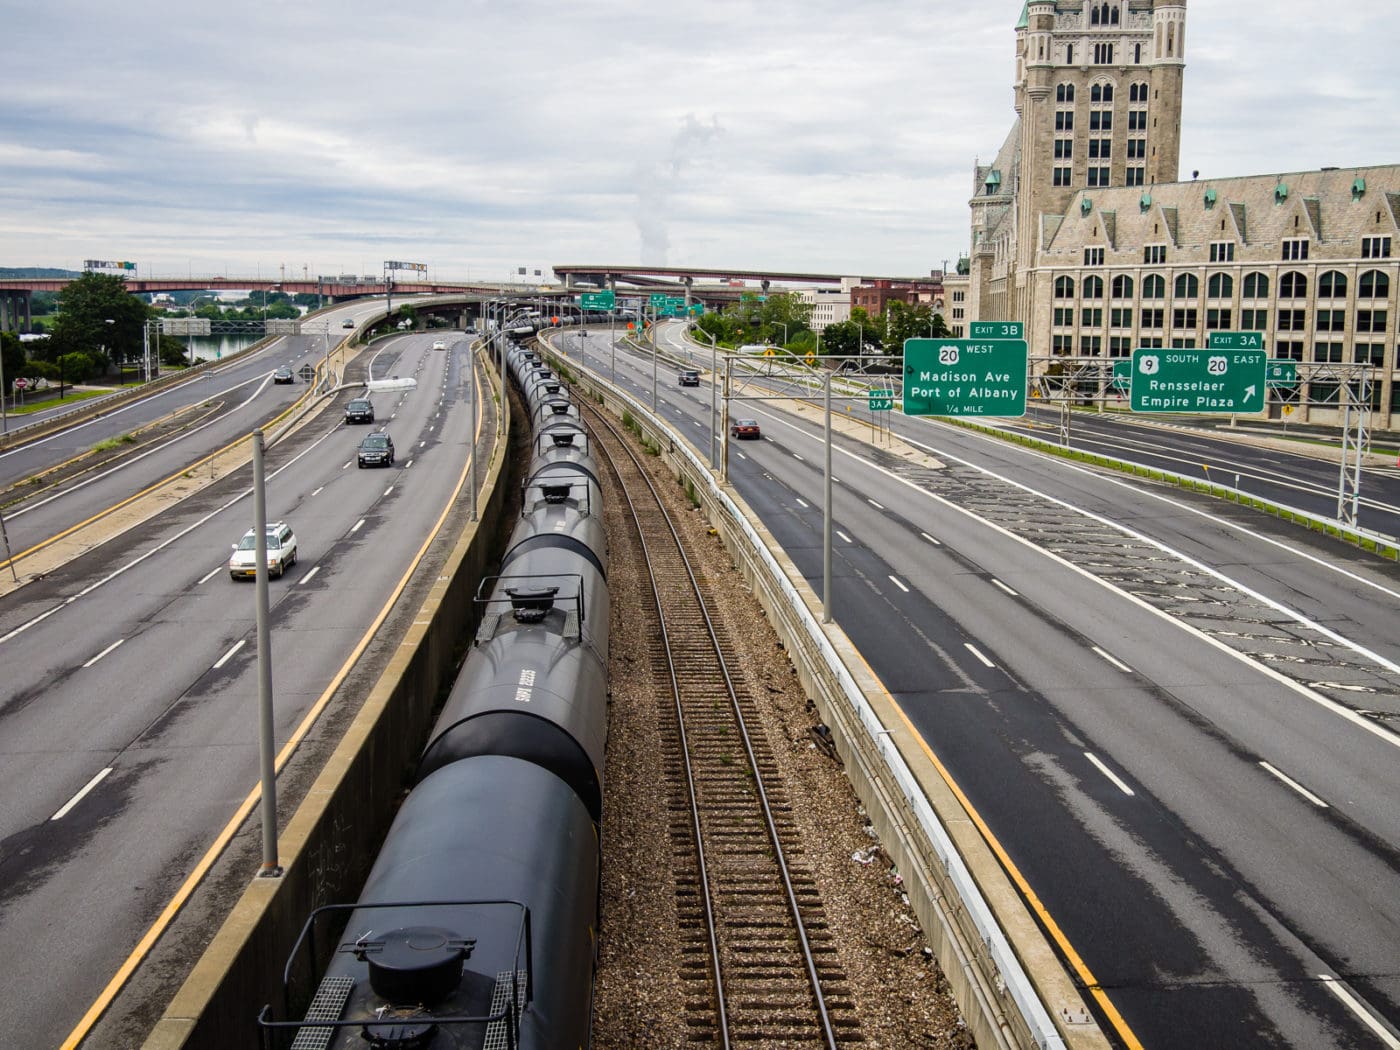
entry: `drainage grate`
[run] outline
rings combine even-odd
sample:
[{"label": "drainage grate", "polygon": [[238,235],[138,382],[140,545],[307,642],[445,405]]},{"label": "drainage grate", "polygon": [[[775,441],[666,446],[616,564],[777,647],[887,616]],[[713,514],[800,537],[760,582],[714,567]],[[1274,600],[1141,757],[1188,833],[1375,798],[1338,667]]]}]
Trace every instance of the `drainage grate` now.
[{"label": "drainage grate", "polygon": [[[304,1018],[306,1022],[339,1020],[355,983],[351,977],[326,977],[320,984]],[[298,1032],[292,1044],[292,1050],[326,1050],[337,1030],[331,1027],[302,1027]]]}]

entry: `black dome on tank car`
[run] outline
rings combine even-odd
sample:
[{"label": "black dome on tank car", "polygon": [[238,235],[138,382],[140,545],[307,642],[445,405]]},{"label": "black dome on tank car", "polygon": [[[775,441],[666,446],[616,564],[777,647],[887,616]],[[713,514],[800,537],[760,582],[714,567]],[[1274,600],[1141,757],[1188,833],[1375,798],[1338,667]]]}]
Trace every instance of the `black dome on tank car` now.
[{"label": "black dome on tank car", "polygon": [[[504,1026],[441,1021],[452,1016],[486,1017],[516,1001],[521,1004],[518,1047],[527,1050],[588,1046],[593,962],[595,953],[599,859],[596,829],[583,803],[559,777],[531,763],[503,756],[477,756],[448,765],[422,780],[401,807],[326,971],[323,992],[339,980],[350,987],[332,1044],[338,1050],[365,1050],[363,1031],[400,1032],[400,1040],[427,1033],[430,1050],[481,1050],[482,1046],[503,1045]],[[402,966],[391,982],[392,999],[379,995],[371,981],[370,960],[381,944],[407,941],[427,946],[428,966]],[[444,996],[430,1009],[409,1001],[418,975],[432,982],[427,992]],[[465,955],[456,983],[446,989],[444,956],[460,944]]]}]

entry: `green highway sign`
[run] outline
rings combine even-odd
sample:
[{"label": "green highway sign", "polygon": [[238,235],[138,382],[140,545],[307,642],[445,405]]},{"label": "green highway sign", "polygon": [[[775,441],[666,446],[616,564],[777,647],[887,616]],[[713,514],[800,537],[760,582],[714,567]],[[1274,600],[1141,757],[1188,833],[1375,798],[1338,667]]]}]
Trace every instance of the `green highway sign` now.
[{"label": "green highway sign", "polygon": [[978,321],[969,323],[969,336],[974,339],[1011,339],[1020,340],[1025,338],[1025,325],[1021,322]]},{"label": "green highway sign", "polygon": [[1291,359],[1277,359],[1269,358],[1267,364],[1267,376],[1266,380],[1269,387],[1295,387],[1299,383],[1297,362]]},{"label": "green highway sign", "polygon": [[1028,367],[1027,344],[1025,340],[931,339],[906,339],[904,350],[904,414],[911,415],[1018,417],[1025,415]]},{"label": "green highway sign", "polygon": [[615,306],[615,293],[609,290],[590,293],[581,293],[580,298],[580,304],[583,309],[604,310],[613,310]]},{"label": "green highway sign", "polygon": [[867,391],[869,411],[873,412],[882,411],[889,411],[893,409],[895,391],[886,389],[871,389]]},{"label": "green highway sign", "polygon": [[1131,385],[1131,370],[1132,362],[1127,359],[1113,361],[1112,381],[1111,385],[1116,390],[1129,390]]},{"label": "green highway sign", "polygon": [[1230,332],[1216,331],[1209,333],[1208,348],[1213,349],[1237,349],[1242,350],[1249,349],[1260,350],[1264,349],[1264,337],[1262,332]]},{"label": "green highway sign", "polygon": [[1213,413],[1258,413],[1264,409],[1266,358],[1264,350],[1215,349],[1137,349],[1132,358],[1130,409],[1136,412]]},{"label": "green highway sign", "polygon": [[666,304],[668,297],[665,293],[651,293],[649,297],[649,305],[653,307],[661,307]]}]

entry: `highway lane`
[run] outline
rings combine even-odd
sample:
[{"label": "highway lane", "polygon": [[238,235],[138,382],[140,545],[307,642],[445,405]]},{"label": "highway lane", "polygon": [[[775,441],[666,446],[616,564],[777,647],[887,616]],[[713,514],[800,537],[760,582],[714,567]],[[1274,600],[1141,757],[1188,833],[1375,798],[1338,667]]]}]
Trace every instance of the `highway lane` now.
[{"label": "highway lane", "polygon": [[[1340,477],[1340,450],[1330,460],[1279,444],[1280,431],[1267,432],[1262,426],[1241,429],[1244,440],[1273,437],[1268,448],[1232,440],[1227,428],[1211,426],[1207,419],[1199,429],[1188,421],[1076,412],[1072,421],[1070,446],[1077,450],[1111,456],[1232,487],[1267,500],[1324,517],[1336,517]],[[1389,536],[1400,536],[1400,472],[1392,462],[1364,469],[1358,516],[1359,526]],[[992,421],[995,426],[1057,443],[1059,413],[1034,404],[1025,420]]]},{"label": "highway lane", "polygon": [[[227,363],[206,368],[186,382],[173,385],[113,408],[98,418],[68,427],[57,433],[0,453],[0,489],[46,470],[105,441],[130,433],[175,412],[186,411],[213,397],[232,398],[249,383],[259,382],[281,364],[316,363],[353,331],[341,326],[346,319],[361,324],[383,308],[378,301],[362,301],[332,308],[304,320],[308,334],[278,338],[263,349],[232,358]],[[303,387],[299,384],[284,389],[289,393],[300,393]],[[69,406],[64,412],[79,411]]]},{"label": "highway lane", "polygon": [[[1036,550],[1030,560],[994,542],[995,518],[958,523],[949,510],[838,457],[838,617],[1029,872],[1032,883],[1148,1046],[1231,1045],[1272,1029],[1297,1045],[1366,1045],[1368,1028],[1317,975],[1349,976],[1363,997],[1395,1017],[1396,853],[1394,744],[1311,699],[1174,620],[1056,567]],[[819,589],[820,451],[769,413],[769,440],[731,460],[731,476]],[[1252,563],[1258,540],[1228,541],[1231,525],[1131,498],[1132,487],[1120,482],[1097,496],[1100,509],[1150,527],[1169,519],[1170,533],[1196,535],[1201,548],[1234,547],[1223,560],[1234,568]],[[1318,579],[1348,580],[1321,566],[1285,547],[1272,547],[1263,573],[1302,594]],[[1370,605],[1343,614],[1349,623],[1375,626],[1387,581],[1367,566],[1351,566],[1367,587],[1333,581],[1331,592],[1366,591]],[[708,402],[670,387],[664,408],[687,407],[687,429],[703,436]],[[1062,480],[1058,464],[1001,448],[1043,487]],[[1078,469],[1067,476],[1074,489],[1094,490],[1092,473]],[[1149,546],[1143,563],[1157,574],[1168,560]],[[633,376],[649,398],[648,364]],[[1292,784],[1328,802],[1324,810]]]},{"label": "highway lane", "polygon": [[[10,683],[0,711],[0,788],[8,802],[0,818],[0,936],[27,949],[0,962],[0,1003],[19,1022],[25,1045],[58,1045],[257,781],[254,586],[230,581],[224,568],[230,544],[248,527],[251,509],[246,468],[98,551],[7,597],[0,607],[0,646]],[[291,521],[299,539],[299,562],[284,579],[271,581],[274,670],[278,745],[287,739],[373,624],[461,479],[468,440],[464,352],[432,352],[429,336],[398,337],[394,372],[418,378],[416,391],[374,394],[378,418],[398,445],[398,464],[389,470],[357,470],[354,450],[366,427],[347,427],[332,413],[269,449],[268,514]]]}]

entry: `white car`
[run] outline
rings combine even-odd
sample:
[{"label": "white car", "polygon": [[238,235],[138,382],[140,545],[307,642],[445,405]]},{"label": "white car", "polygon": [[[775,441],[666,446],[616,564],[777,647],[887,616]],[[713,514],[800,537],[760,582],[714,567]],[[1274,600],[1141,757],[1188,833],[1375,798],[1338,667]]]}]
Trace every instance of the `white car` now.
[{"label": "white car", "polygon": [[432,344],[432,350],[439,351],[447,350],[447,344],[445,340],[437,339]]},{"label": "white car", "polygon": [[[284,522],[274,522],[266,525],[267,566],[270,574],[280,578],[297,560],[297,542],[291,527]],[[228,571],[232,579],[256,578],[256,529],[249,529],[234,547],[228,563]]]}]

